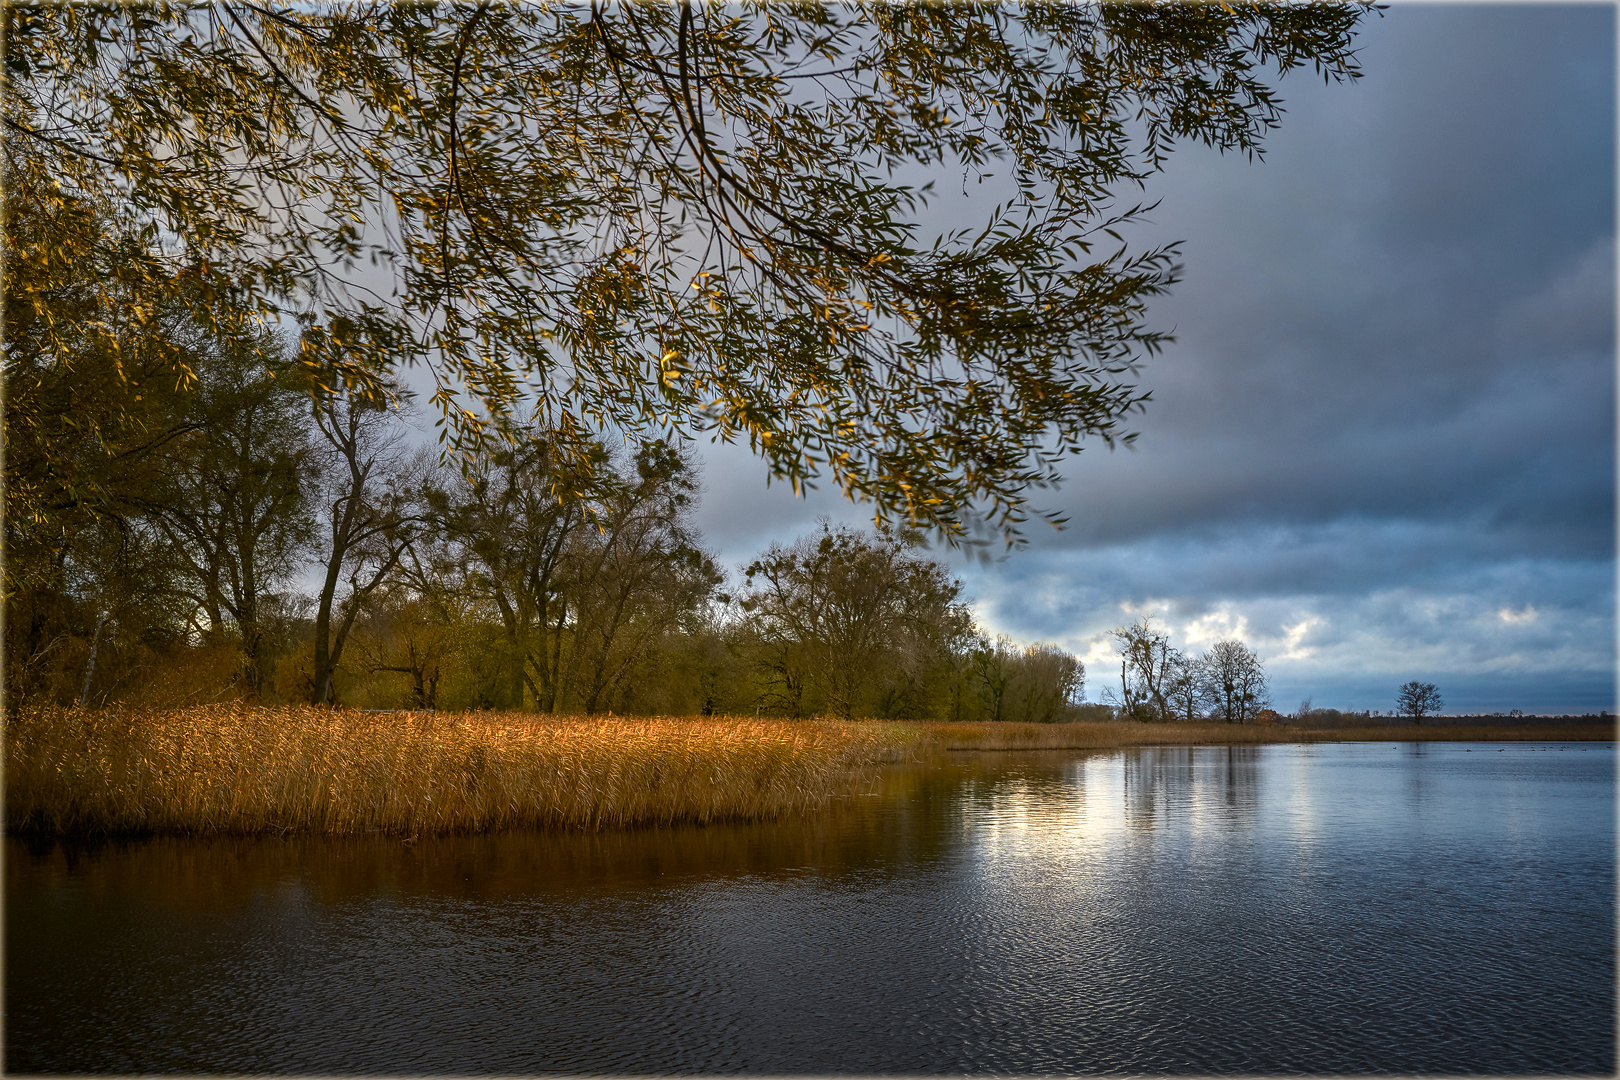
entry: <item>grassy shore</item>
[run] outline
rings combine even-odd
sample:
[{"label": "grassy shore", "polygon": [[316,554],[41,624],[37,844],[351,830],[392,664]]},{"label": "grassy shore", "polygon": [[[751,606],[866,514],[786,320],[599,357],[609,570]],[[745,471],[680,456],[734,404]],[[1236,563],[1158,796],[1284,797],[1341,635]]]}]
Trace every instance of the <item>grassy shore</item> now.
[{"label": "grassy shore", "polygon": [[514,828],[584,828],[769,819],[812,812],[869,784],[876,764],[956,750],[1099,749],[1139,746],[1351,741],[1613,740],[1614,725],[1320,729],[1224,724],[1083,723],[1063,725],[784,721],[731,718],[566,718],[513,714],[370,713],[312,708],[226,705],[173,711],[30,709],[7,714],[5,731],[5,821],[9,831],[75,835],[257,833],[426,835]]},{"label": "grassy shore", "polygon": [[235,705],[168,711],[30,709],[7,716],[5,739],[6,824],[11,831],[67,834],[312,832],[335,835],[386,833],[408,836],[512,828],[587,828],[773,818],[812,811],[870,777],[872,763],[901,759],[919,735],[897,726],[852,723],[653,718],[559,718],[506,714],[371,713],[299,707],[260,708]]}]

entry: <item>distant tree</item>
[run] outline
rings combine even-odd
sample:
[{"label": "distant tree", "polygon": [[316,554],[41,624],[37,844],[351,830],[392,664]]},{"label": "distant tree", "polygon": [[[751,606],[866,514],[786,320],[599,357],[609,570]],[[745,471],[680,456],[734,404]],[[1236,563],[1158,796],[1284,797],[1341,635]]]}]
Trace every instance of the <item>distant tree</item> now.
[{"label": "distant tree", "polygon": [[1445,705],[1436,684],[1419,682],[1415,680],[1403,685],[1398,692],[1396,703],[1400,714],[1410,716],[1420,725],[1424,716],[1436,714]]},{"label": "distant tree", "polygon": [[[529,704],[545,713],[579,708],[590,714],[626,700],[652,700],[627,687],[627,680],[657,669],[654,653],[671,654],[669,637],[695,625],[721,577],[689,521],[699,484],[694,468],[678,450],[659,440],[642,445],[629,461],[598,445],[590,455],[556,452],[548,436],[536,435],[512,448],[477,456],[467,471],[427,488],[429,531],[401,557],[401,577],[447,619],[499,639],[472,663],[472,641],[458,653],[476,669],[474,700],[502,708]],[[457,701],[465,691],[446,678],[446,696]]]},{"label": "distant tree", "polygon": [[1259,711],[1270,706],[1267,680],[1259,657],[1241,641],[1228,640],[1219,642],[1202,657],[1215,698],[1217,715],[1228,723],[1248,723],[1255,719]]},{"label": "distant tree", "polygon": [[1079,704],[1083,696],[1085,671],[1082,663],[1073,655],[1053,644],[1037,642],[1021,649],[1013,665],[1013,676],[1005,694],[1010,706],[1006,711],[1006,719],[1038,723],[1052,723],[1070,719],[1072,707]]},{"label": "distant tree", "polygon": [[217,644],[233,634],[242,654],[242,685],[248,694],[258,696],[267,678],[265,605],[277,589],[292,582],[311,541],[313,525],[309,502],[315,473],[306,396],[289,384],[286,366],[265,361],[278,355],[273,333],[264,330],[223,340],[209,335],[197,348],[204,354],[188,401],[186,430],[167,441],[156,463],[160,476],[146,496],[148,515],[171,542],[182,566],[183,591],[190,602],[192,628],[202,640]]},{"label": "distant tree", "polygon": [[875,674],[869,692],[871,715],[887,719],[912,719],[940,717],[961,711],[966,649],[975,638],[971,613],[963,603],[954,603],[932,616],[911,621],[894,641],[889,657]]},{"label": "distant tree", "polygon": [[960,600],[961,586],[941,564],[914,554],[918,538],[885,532],[871,534],[823,523],[820,534],[802,538],[789,548],[776,544],[747,567],[741,606],[769,665],[779,666],[790,711],[803,710],[806,678],[814,679],[830,713],[847,718],[868,705],[868,695],[876,689],[880,673],[889,665],[909,663],[919,654],[942,649],[965,617]]},{"label": "distant tree", "polygon": [[673,715],[724,715],[754,712],[756,699],[748,665],[736,640],[739,629],[725,598],[717,593],[714,602],[691,613],[679,628],[666,634],[658,648],[646,657],[626,684],[619,701],[625,712]]},{"label": "distant tree", "polygon": [[591,527],[598,497],[613,481],[610,455],[599,445],[582,466],[577,455],[558,453],[545,435],[537,434],[516,447],[478,455],[464,474],[448,476],[446,484],[428,491],[434,552],[418,566],[431,576],[433,590],[444,595],[468,590],[476,597],[476,609],[500,629],[501,645],[481,658],[481,665],[494,677],[482,699],[498,707],[519,707],[526,692],[541,712],[553,712],[561,705],[567,673],[569,634],[578,578],[576,533]]},{"label": "distant tree", "polygon": [[1161,722],[1170,719],[1173,713],[1166,695],[1173,673],[1173,651],[1168,634],[1152,626],[1152,616],[1139,617],[1132,625],[1115,628],[1112,633],[1122,657],[1119,703],[1123,718]]},{"label": "distant tree", "polygon": [[696,624],[722,577],[709,554],[702,550],[690,519],[699,481],[690,461],[663,441],[653,441],[637,451],[630,475],[616,477],[598,500],[593,526],[574,533],[569,681],[578,704],[590,715],[606,707],[628,675],[668,633]]},{"label": "distant tree", "polygon": [[420,496],[427,467],[424,452],[412,455],[405,446],[403,425],[384,400],[339,391],[317,398],[313,413],[319,469],[317,514],[322,526],[317,552],[323,573],[315,614],[312,701],[318,704],[332,701],[332,676],[341,661],[347,639],[364,603],[392,575],[426,519],[426,507]]},{"label": "distant tree", "polygon": [[1201,657],[1189,657],[1178,650],[1172,649],[1167,662],[1164,695],[1175,719],[1188,722],[1204,717],[1216,705],[1216,696],[1207,662]]},{"label": "distant tree", "polygon": [[982,703],[980,681],[973,662],[975,649],[985,639],[973,625],[970,614],[965,613],[963,631],[949,644],[941,657],[941,665],[936,669],[934,687],[935,715],[948,721],[959,722],[977,717]]},{"label": "distant tree", "polygon": [[972,669],[980,683],[988,719],[996,723],[1006,719],[1007,693],[1015,674],[1018,650],[1011,638],[1005,635],[998,635],[993,640],[981,634],[970,654]]},{"label": "distant tree", "polygon": [[387,673],[407,676],[411,681],[410,702],[415,709],[433,710],[438,707],[438,689],[446,657],[453,646],[453,629],[431,602],[420,599],[402,577],[395,577],[378,591],[359,622],[354,625],[354,648],[360,656],[360,668],[369,674]]}]

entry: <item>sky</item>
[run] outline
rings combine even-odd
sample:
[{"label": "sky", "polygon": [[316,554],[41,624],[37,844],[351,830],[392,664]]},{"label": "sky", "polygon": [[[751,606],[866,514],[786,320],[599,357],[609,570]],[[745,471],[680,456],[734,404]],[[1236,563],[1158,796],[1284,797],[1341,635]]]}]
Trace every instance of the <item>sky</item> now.
[{"label": "sky", "polygon": [[[986,565],[939,548],[930,554],[952,565],[986,631],[1062,645],[1086,662],[1088,701],[1119,680],[1110,629],[1147,615],[1193,654],[1227,637],[1245,640],[1264,660],[1275,705],[1392,711],[1397,687],[1411,679],[1438,684],[1450,713],[1616,711],[1615,547],[1615,7],[1611,5],[1468,5],[1396,3],[1364,25],[1359,42],[1364,79],[1330,87],[1305,72],[1281,81],[1287,114],[1260,162],[1184,146],[1147,191],[1161,202],[1136,242],[1182,241],[1183,282],[1149,306],[1150,325],[1173,330],[1178,341],[1142,368],[1142,385],[1153,393],[1133,450],[1089,449],[1066,469],[1066,484],[1039,504],[1069,515],[1064,531],[1034,525],[1027,546]],[[798,500],[742,448],[698,444],[707,486],[696,524],[732,573],[761,549],[815,530],[818,517],[862,525],[870,513],[823,490]]]}]

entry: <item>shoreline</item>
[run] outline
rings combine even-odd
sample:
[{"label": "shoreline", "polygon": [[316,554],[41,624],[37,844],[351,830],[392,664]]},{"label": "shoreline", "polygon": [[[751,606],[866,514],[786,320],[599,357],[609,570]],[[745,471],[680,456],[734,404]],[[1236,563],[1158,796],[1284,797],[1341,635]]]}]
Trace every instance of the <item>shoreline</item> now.
[{"label": "shoreline", "polygon": [[1433,742],[1616,741],[1617,729],[1615,723],[1523,725],[1462,725],[1444,726],[1380,725],[1334,728],[1306,728],[1281,724],[1149,723],[1124,721],[1051,725],[918,723],[947,750],[1088,749],[1169,746],[1299,744],[1333,742]]},{"label": "shoreline", "polygon": [[908,762],[926,766],[961,751],[1098,750],[1136,747],[1295,744],[1323,742],[1614,742],[1615,724],[1325,728],[1255,725],[1102,722],[1061,724],[803,720],[697,717],[568,717],[507,713],[372,713],[301,706],[266,707],[235,704],[175,710],[37,708],[7,711],[5,718],[5,833],[15,836],[248,835],[390,835],[404,838],[534,828],[594,831],[646,826],[777,820],[815,814],[866,785],[882,765]]}]

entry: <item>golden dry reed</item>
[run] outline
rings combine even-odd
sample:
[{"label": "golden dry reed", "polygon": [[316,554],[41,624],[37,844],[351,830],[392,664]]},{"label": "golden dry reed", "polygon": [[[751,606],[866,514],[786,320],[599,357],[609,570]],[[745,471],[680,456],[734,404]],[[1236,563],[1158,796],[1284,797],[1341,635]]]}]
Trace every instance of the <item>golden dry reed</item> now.
[{"label": "golden dry reed", "polygon": [[312,708],[223,705],[170,711],[33,709],[10,712],[5,719],[5,813],[9,830],[72,834],[305,832],[335,835],[385,833],[405,836],[527,827],[587,828],[771,818],[810,811],[868,779],[874,762],[897,759],[919,734],[894,725],[693,718],[559,718],[506,714],[370,713]]}]

